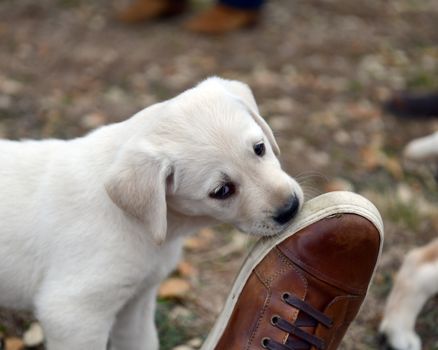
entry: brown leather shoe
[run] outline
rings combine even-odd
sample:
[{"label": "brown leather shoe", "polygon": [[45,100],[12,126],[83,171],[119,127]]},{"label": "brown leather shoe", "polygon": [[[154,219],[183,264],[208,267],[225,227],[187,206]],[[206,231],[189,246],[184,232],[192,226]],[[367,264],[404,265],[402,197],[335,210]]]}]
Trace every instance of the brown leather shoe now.
[{"label": "brown leather shoe", "polygon": [[125,9],[118,13],[118,19],[124,22],[129,23],[133,23],[165,17],[170,16],[177,15],[181,13],[186,9],[187,1],[185,0],[135,0],[132,4]]},{"label": "brown leather shoe", "polygon": [[185,28],[192,31],[205,34],[221,34],[254,25],[259,18],[259,10],[249,10],[230,7],[222,4],[218,4],[206,10],[184,24]]},{"label": "brown leather shoe", "polygon": [[337,348],[348,327],[355,317],[366,295],[383,242],[383,225],[377,209],[367,200],[359,195],[348,192],[331,192],[318,197],[306,203],[289,230],[283,235],[260,240],[248,257],[236,281],[224,308],[218,320],[203,346],[201,350],[277,350],[316,349],[333,350]]}]

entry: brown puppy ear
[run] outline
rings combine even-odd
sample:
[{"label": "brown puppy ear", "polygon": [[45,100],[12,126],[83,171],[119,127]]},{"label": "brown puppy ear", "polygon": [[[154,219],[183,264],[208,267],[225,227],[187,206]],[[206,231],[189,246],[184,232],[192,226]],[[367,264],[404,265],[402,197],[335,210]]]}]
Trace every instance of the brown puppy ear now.
[{"label": "brown puppy ear", "polygon": [[157,244],[162,244],[165,240],[167,232],[166,180],[171,174],[171,167],[169,162],[153,152],[153,147],[149,151],[147,146],[142,145],[141,149],[122,149],[110,169],[107,177],[105,181],[105,188],[108,195],[115,204],[128,215],[132,216],[144,224],[146,231]]},{"label": "brown puppy ear", "polygon": [[267,138],[270,143],[275,155],[280,155],[280,150],[275,138],[271,129],[264,119],[260,116],[258,108],[255,99],[251,90],[248,85],[238,81],[230,80],[220,79],[220,81],[229,92],[234,95],[238,97],[249,111],[255,122],[260,126]]}]

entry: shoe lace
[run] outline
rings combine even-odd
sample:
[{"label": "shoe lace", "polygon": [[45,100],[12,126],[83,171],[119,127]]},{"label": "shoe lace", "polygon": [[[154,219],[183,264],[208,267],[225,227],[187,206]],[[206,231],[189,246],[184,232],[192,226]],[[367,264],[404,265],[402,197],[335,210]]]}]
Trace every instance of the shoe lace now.
[{"label": "shoe lace", "polygon": [[307,319],[297,319],[294,325],[277,315],[273,316],[271,320],[272,325],[294,336],[297,339],[287,341],[286,344],[279,343],[267,337],[262,339],[261,344],[263,348],[270,350],[303,350],[310,349],[312,346],[319,350],[325,350],[325,344],[322,339],[301,329],[301,327],[316,327],[320,323],[329,329],[333,324],[333,320],[306,302],[288,293],[284,293],[282,296],[283,301],[289,305],[297,309],[309,316],[311,317]]}]

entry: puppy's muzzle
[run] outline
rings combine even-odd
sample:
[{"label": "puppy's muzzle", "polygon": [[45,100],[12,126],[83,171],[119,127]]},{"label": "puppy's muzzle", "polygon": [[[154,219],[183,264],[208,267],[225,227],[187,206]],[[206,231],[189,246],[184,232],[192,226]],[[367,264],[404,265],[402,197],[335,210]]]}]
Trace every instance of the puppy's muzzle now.
[{"label": "puppy's muzzle", "polygon": [[285,205],[279,209],[277,211],[276,215],[272,217],[275,222],[281,225],[283,225],[287,223],[295,217],[299,209],[300,205],[299,201],[296,195],[292,195],[289,199]]}]

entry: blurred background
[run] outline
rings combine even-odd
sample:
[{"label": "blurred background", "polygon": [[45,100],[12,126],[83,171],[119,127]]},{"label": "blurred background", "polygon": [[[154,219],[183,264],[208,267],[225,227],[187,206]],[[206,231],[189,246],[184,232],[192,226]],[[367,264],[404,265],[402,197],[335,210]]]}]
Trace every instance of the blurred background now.
[{"label": "blurred background", "polygon": [[[438,196],[431,164],[410,164],[402,159],[402,149],[409,140],[438,130],[438,119],[398,118],[384,111],[382,105],[394,92],[408,90],[420,92],[438,90],[438,0],[268,0],[257,26],[223,35],[208,36],[185,30],[182,24],[193,15],[211,6],[211,1],[192,1],[192,11],[175,18],[131,24],[119,22],[115,14],[130,3],[122,0],[0,0],[0,137],[13,139],[30,138],[74,138],[102,125],[123,120],[144,107],[174,96],[210,75],[217,75],[246,82],[253,90],[262,113],[274,130],[281,148],[284,168],[298,179],[305,189],[307,198],[335,189],[354,190],[371,199],[381,211],[386,227],[386,240],[381,263],[372,288],[360,315],[350,329],[340,349],[376,349],[376,331],[386,298],[403,257],[410,248],[426,243],[438,235]],[[160,289],[158,320],[163,350],[189,350],[198,348],[215,320],[239,267],[254,241],[229,227],[202,230],[187,242],[184,260],[172,277]],[[8,350],[22,349],[21,338],[32,322],[31,316],[0,310],[0,333],[8,340]],[[419,319],[417,329],[423,340],[425,349],[438,349],[438,298],[428,302]]]}]

